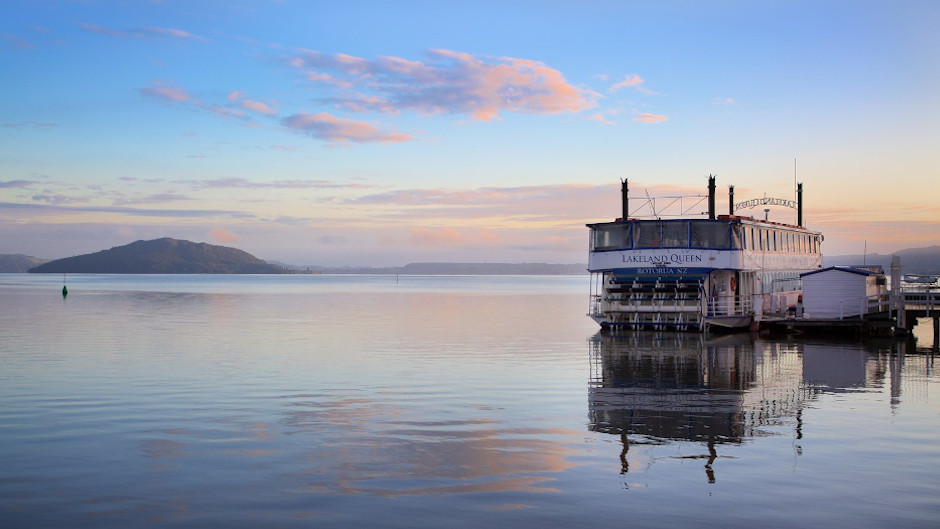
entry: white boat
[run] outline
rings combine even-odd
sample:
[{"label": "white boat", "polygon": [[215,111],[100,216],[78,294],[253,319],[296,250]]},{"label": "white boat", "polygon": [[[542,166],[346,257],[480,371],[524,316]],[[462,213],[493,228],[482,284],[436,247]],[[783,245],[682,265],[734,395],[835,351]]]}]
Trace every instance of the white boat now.
[{"label": "white boat", "polygon": [[[623,216],[615,221],[590,224],[589,270],[591,278],[589,315],[606,331],[625,329],[683,330],[698,331],[716,328],[745,329],[767,315],[784,315],[796,309],[800,296],[800,274],[822,268],[821,233],[806,229],[802,224],[802,183],[797,186],[797,201],[763,198],[734,203],[733,186],[729,187],[729,215],[715,215],[715,177],[709,176],[708,214],[690,215],[681,210],[679,217],[667,219],[653,208],[652,218],[634,218],[629,215],[627,181],[622,184]],[[754,218],[735,215],[735,211],[761,205],[776,205],[797,209],[797,224],[778,223]]]}]

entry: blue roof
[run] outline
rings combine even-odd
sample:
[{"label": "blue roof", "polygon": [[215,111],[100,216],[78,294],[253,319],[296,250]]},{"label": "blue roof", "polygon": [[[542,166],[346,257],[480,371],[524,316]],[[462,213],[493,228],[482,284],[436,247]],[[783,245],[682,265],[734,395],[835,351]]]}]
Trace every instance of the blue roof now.
[{"label": "blue roof", "polygon": [[849,266],[831,266],[817,270],[800,274],[800,278],[811,275],[831,271],[838,271],[856,274],[866,276],[873,275],[874,272]]}]

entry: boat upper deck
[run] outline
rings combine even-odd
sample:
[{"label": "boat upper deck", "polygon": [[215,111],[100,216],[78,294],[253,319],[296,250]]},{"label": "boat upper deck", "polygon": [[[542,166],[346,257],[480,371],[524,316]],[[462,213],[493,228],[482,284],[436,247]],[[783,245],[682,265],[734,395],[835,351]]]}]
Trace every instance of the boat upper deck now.
[{"label": "boat upper deck", "polygon": [[821,233],[808,230],[804,227],[773,222],[745,217],[726,215],[711,219],[631,219],[602,223],[586,224],[591,231],[590,248],[592,252],[674,248],[679,249],[733,250],[748,250],[810,254],[820,253]]}]

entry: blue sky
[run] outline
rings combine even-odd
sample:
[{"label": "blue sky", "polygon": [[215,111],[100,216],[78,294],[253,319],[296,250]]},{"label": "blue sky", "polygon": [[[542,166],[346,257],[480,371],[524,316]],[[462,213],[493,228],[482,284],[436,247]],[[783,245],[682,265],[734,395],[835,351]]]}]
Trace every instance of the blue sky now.
[{"label": "blue sky", "polygon": [[[394,265],[417,261],[584,262],[587,223],[619,216],[619,179],[628,178],[636,197],[703,193],[708,174],[717,174],[721,200],[729,183],[735,185],[737,199],[793,196],[794,164],[805,187],[806,225],[826,233],[825,254],[883,252],[940,243],[940,103],[940,4],[928,1],[870,2],[863,1],[467,2],[260,1],[3,1],[0,10],[0,252],[56,258],[164,236],[235,246],[263,258],[302,264]],[[774,210],[771,219],[793,222],[793,210]]]}]

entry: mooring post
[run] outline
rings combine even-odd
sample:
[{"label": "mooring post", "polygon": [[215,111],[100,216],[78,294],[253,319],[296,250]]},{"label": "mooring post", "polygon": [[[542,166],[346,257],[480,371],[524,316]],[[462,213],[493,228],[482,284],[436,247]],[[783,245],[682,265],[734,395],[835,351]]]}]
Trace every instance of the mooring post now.
[{"label": "mooring post", "polygon": [[940,317],[934,316],[933,319],[933,350],[936,351],[940,350]]}]

